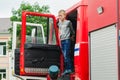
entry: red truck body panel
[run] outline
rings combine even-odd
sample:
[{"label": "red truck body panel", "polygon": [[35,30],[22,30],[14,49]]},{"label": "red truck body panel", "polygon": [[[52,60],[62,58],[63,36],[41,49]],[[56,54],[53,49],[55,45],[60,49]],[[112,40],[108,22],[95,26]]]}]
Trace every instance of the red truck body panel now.
[{"label": "red truck body panel", "polygon": [[[116,44],[117,42],[116,49],[116,53],[115,53],[117,58],[117,60],[116,58],[118,65],[117,63],[118,67],[118,80],[120,80],[119,73],[120,73],[119,64],[119,31],[120,27],[119,25],[120,17],[119,19],[120,13],[120,9],[119,11],[120,7],[120,0],[88,0],[88,32],[91,33],[95,31],[97,31],[101,29],[105,28],[113,24],[116,25],[116,34],[115,32],[116,36]],[[98,12],[100,9],[101,8],[102,8],[102,12],[99,14]],[[90,72],[90,78],[91,76],[91,70]],[[89,44],[91,44],[90,41]],[[90,45],[89,47],[91,48]],[[90,52],[89,54],[91,54]]]},{"label": "red truck body panel", "polygon": [[[88,25],[89,31],[93,31],[94,30],[99,29],[106,26],[107,25],[109,25],[117,22],[117,7],[116,9],[117,5],[117,0],[108,0],[110,1],[106,0],[88,0],[88,7],[89,5],[88,10],[88,22],[89,20],[88,24],[89,23]],[[104,8],[103,9],[103,13],[99,14],[98,15],[97,9],[100,7]]]}]

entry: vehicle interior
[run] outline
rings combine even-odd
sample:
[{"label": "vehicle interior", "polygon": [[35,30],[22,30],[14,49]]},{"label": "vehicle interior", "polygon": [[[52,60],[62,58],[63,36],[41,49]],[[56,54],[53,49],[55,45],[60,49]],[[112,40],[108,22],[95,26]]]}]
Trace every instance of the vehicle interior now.
[{"label": "vehicle interior", "polygon": [[73,66],[73,72],[74,70],[74,48],[76,41],[76,34],[77,22],[77,10],[75,10],[71,12],[67,15],[67,19],[71,21],[73,26],[73,28],[75,32],[75,36],[73,41],[71,41],[71,47],[70,52]]}]

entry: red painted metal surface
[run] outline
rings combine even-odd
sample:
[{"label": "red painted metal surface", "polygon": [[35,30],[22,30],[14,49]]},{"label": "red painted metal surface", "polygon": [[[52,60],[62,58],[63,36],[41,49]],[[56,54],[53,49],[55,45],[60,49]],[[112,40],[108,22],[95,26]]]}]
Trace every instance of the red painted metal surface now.
[{"label": "red painted metal surface", "polygon": [[120,0],[117,0],[117,4],[118,16],[120,20]]},{"label": "red painted metal surface", "polygon": [[[89,31],[93,31],[94,30],[99,29],[106,26],[117,22],[117,7],[116,9],[117,5],[117,0],[88,0],[88,6],[89,4],[88,11],[88,27]],[[100,7],[104,8],[103,9],[103,13],[102,14],[98,14],[97,9]]]},{"label": "red painted metal surface", "polygon": [[47,80],[51,80],[49,75],[47,75]]},{"label": "red painted metal surface", "polygon": [[118,21],[119,31],[120,29],[120,25],[119,27],[120,23],[120,0],[117,0],[117,5],[118,17]]},{"label": "red painted metal surface", "polygon": [[83,5],[84,6],[81,6],[77,9],[78,11],[77,26],[77,30],[76,35],[77,33],[76,38],[76,44],[79,44],[80,48],[79,46],[79,55],[78,56],[74,56],[74,60],[75,70],[75,76],[81,80],[89,80],[89,68],[88,53],[88,27],[87,23],[88,25],[87,18],[87,6]]},{"label": "red painted metal surface", "polygon": [[[56,35],[56,39],[57,45],[59,45],[58,32],[58,30],[56,26],[56,17],[55,19],[54,15],[49,14],[45,14],[33,12],[27,12],[23,11],[22,14],[22,27],[21,36],[21,40],[20,53],[20,75],[37,75],[35,74],[29,74],[25,73],[24,66],[24,45],[26,41],[26,36],[25,38],[26,32],[26,19],[27,15],[36,16],[48,17],[53,18],[55,31]],[[38,73],[38,75],[39,75],[39,74]]]}]

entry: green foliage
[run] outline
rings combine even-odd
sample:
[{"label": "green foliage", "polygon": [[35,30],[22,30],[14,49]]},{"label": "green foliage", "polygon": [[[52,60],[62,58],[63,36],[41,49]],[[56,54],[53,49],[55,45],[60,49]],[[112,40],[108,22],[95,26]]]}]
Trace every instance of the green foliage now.
[{"label": "green foliage", "polygon": [[[21,14],[22,16],[22,11],[38,12],[43,13],[50,13],[49,8],[49,6],[47,5],[40,6],[37,2],[32,5],[30,3],[26,2],[22,2],[20,6],[17,10],[13,9],[12,10],[12,16],[10,18],[11,21],[17,21],[21,22],[22,21]],[[48,20],[44,17],[30,16],[27,17],[27,22],[34,23],[38,23],[43,25],[44,29],[45,32],[46,30],[46,25],[47,25],[45,21]],[[19,27],[17,29],[17,36],[19,36],[19,38],[21,33],[21,29],[20,25],[18,25]],[[27,27],[27,34],[31,34],[30,29],[31,31],[31,27]],[[9,31],[12,35],[12,30],[13,32],[12,28],[13,27],[9,28]],[[9,41],[9,45],[11,45],[9,48],[11,48],[12,45],[11,41],[10,43]]]}]

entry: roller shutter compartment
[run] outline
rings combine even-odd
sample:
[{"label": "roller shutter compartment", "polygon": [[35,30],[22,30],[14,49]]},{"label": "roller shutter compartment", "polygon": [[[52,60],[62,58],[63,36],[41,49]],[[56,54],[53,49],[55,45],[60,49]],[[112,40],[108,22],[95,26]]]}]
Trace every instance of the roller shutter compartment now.
[{"label": "roller shutter compartment", "polygon": [[90,35],[90,70],[91,80],[118,80],[118,68],[117,53],[117,34],[116,25],[112,25],[107,27],[91,32]]}]

